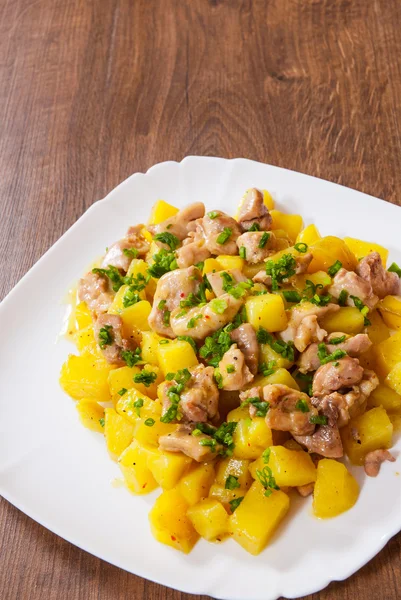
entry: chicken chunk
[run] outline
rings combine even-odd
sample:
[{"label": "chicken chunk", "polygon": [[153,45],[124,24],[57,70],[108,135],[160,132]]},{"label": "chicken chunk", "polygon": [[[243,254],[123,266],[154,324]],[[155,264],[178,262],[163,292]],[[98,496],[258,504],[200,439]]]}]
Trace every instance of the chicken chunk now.
[{"label": "chicken chunk", "polygon": [[[263,389],[259,386],[255,386],[251,388],[240,392],[239,396],[241,403],[246,402],[251,399],[256,399],[259,401],[263,401]],[[251,417],[255,417],[258,409],[251,403],[249,403],[249,413]],[[279,445],[279,443],[276,444]]]},{"label": "chicken chunk", "polygon": [[239,269],[234,269],[230,270],[213,272],[208,273],[206,276],[212,288],[213,293],[217,296],[221,296],[225,292],[224,288],[225,284],[234,285],[238,283],[248,281],[248,280]]},{"label": "chicken chunk", "polygon": [[[295,257],[295,273],[285,280],[290,283],[293,276],[305,273],[307,270],[309,265],[313,258],[312,253],[307,253]],[[257,283],[262,283],[268,286],[272,286],[272,280],[271,276],[266,274],[265,270],[261,270],[253,277],[253,281]]]},{"label": "chicken chunk", "polygon": [[247,366],[253,375],[256,375],[258,371],[259,359],[259,345],[257,341],[256,333],[251,324],[247,323],[244,323],[230,333],[230,337],[237,345],[244,355]]},{"label": "chicken chunk", "polygon": [[253,375],[246,364],[244,354],[238,349],[237,344],[233,344],[223,356],[219,364],[219,371],[222,378],[221,388],[225,390],[232,391],[239,390],[249,383],[253,380]]},{"label": "chicken chunk", "polygon": [[238,254],[238,249],[236,243],[237,238],[240,236],[241,232],[239,225],[234,219],[223,212],[217,210],[206,214],[201,220],[197,222],[197,234],[202,235],[205,241],[205,245],[212,255],[218,255],[222,254],[229,255],[234,255]]},{"label": "chicken chunk", "polygon": [[331,425],[320,425],[312,435],[293,435],[296,441],[307,448],[309,452],[313,452],[318,454],[327,458],[341,458],[344,453],[341,439],[338,427],[337,425],[329,426]]},{"label": "chicken chunk", "polygon": [[87,306],[94,313],[95,318],[99,315],[106,312],[112,303],[114,295],[110,290],[108,278],[96,273],[89,272],[79,281],[78,288],[78,296],[81,301],[86,302]]},{"label": "chicken chunk", "polygon": [[301,497],[306,497],[312,494],[314,490],[315,483],[313,482],[311,483],[296,487],[297,491]]},{"label": "chicken chunk", "polygon": [[194,221],[203,217],[205,213],[204,203],[198,202],[189,205],[182,209],[175,215],[164,221],[156,225],[152,225],[147,227],[150,232],[154,235],[167,231],[175,236],[181,241],[185,239],[191,229],[191,225]]},{"label": "chicken chunk", "polygon": [[199,308],[195,307],[182,314],[182,310],[179,307],[172,312],[170,321],[173,332],[175,336],[184,335],[189,335],[196,340],[201,340],[232,321],[243,305],[244,298],[237,299],[227,293]]},{"label": "chicken chunk", "polygon": [[126,254],[123,250],[136,250],[139,256],[144,255],[148,252],[150,245],[141,232],[144,228],[144,224],[139,224],[128,229],[126,236],[122,239],[116,242],[109,248],[104,257],[101,266],[102,268],[106,268],[109,266],[113,266],[127,273],[132,260],[132,256]]},{"label": "chicken chunk", "polygon": [[374,293],[371,284],[354,272],[341,268],[335,276],[331,285],[327,291],[334,297],[338,299],[343,290],[348,293],[347,302],[348,306],[354,306],[355,304],[352,296],[359,298],[369,309],[373,309],[376,305],[378,301],[378,297]]},{"label": "chicken chunk", "polygon": [[383,298],[388,295],[401,295],[401,278],[395,273],[387,271],[383,266],[379,252],[372,252],[360,261],[356,269],[356,273],[371,286],[374,294],[380,298]]},{"label": "chicken chunk", "polygon": [[190,266],[204,261],[212,255],[207,248],[203,239],[194,240],[194,234],[190,233],[188,238],[185,239],[183,246],[176,251],[178,268],[186,268]]},{"label": "chicken chunk", "polygon": [[315,428],[314,424],[309,421],[311,417],[317,416],[318,412],[312,404],[308,395],[288,387],[282,384],[271,384],[263,387],[263,400],[270,403],[270,407],[266,417],[266,424],[272,429],[283,431],[288,431],[293,435],[308,435],[313,433]]},{"label": "chicken chunk", "polygon": [[319,326],[319,319],[328,314],[335,312],[339,310],[339,306],[334,304],[329,304],[326,306],[317,306],[309,302],[305,302],[291,309],[289,322],[287,328],[278,334],[281,339],[286,342],[292,341],[297,349],[302,352],[306,349],[308,345],[314,342],[321,342],[328,333]]},{"label": "chicken chunk", "polygon": [[[180,396],[179,407],[182,417],[182,422],[206,422],[218,418],[218,412],[219,392],[213,376],[214,372],[213,367],[208,367],[201,364],[189,369],[191,376],[185,385],[185,387]],[[162,388],[162,399],[163,415],[167,412],[171,405],[171,400],[168,393],[171,388],[177,385],[177,381],[173,380]]]},{"label": "chicken chunk", "polygon": [[255,223],[259,226],[261,230],[270,230],[272,223],[272,218],[263,200],[263,194],[257,188],[251,188],[246,194],[239,211],[238,220],[243,231],[248,231]]},{"label": "chicken chunk", "polygon": [[[95,338],[99,344],[105,358],[109,363],[122,366],[126,364],[122,357],[122,351],[135,349],[132,341],[123,338],[122,331],[122,320],[120,316],[105,313],[99,316],[94,326],[94,330]],[[103,333],[105,337],[101,337]]]},{"label": "chicken chunk", "polygon": [[371,477],[375,477],[379,474],[380,468],[382,463],[386,461],[395,462],[395,458],[388,450],[384,449],[379,449],[368,453],[365,458],[364,465],[364,469],[366,474]]},{"label": "chicken chunk", "polygon": [[158,280],[152,308],[148,321],[151,328],[158,334],[170,337],[175,337],[169,322],[169,313],[178,308],[180,310],[180,303],[191,294],[197,294],[202,280],[200,271],[196,267],[192,266],[185,269],[177,269],[167,273]]},{"label": "chicken chunk", "polygon": [[[337,350],[345,351],[350,357],[357,357],[368,350],[372,346],[372,342],[367,334],[358,334],[354,336],[347,336],[341,333],[331,333],[326,340],[326,348],[329,355]],[[316,371],[321,365],[318,355],[318,343],[313,343],[307,347],[305,351],[300,356],[297,362],[300,372],[305,373],[309,371]],[[337,339],[343,337],[344,335],[346,339],[344,341],[338,344],[331,344],[330,339]]]},{"label": "chicken chunk", "polygon": [[236,242],[239,249],[244,248],[245,250],[245,257],[248,263],[258,263],[264,261],[269,256],[275,253],[275,237],[272,232],[268,233],[261,231],[256,231],[254,232],[246,232],[239,236]]},{"label": "chicken chunk", "polygon": [[360,383],[364,373],[364,369],[359,363],[358,359],[347,356],[333,363],[333,361],[319,367],[314,376],[312,389],[314,396],[320,397],[329,394],[334,391],[337,391],[343,388],[350,388]]},{"label": "chicken chunk", "polygon": [[210,436],[204,434],[197,436],[193,436],[192,433],[194,427],[189,425],[183,425],[178,427],[176,431],[162,436],[159,439],[159,447],[162,451],[175,452],[181,452],[198,462],[207,462],[215,458],[221,446],[216,446],[214,453],[210,446],[201,444],[201,440],[212,440]]}]

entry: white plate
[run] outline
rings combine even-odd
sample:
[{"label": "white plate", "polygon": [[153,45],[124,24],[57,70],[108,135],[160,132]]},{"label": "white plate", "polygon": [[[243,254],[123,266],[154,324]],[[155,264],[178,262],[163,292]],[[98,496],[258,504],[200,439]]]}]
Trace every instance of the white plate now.
[{"label": "white plate", "polygon": [[[401,261],[399,230],[401,212],[399,208],[353,190],[305,175],[243,159],[229,160],[214,158],[188,157],[181,163],[167,162],[154,166],[145,174],[135,174],[109,194],[106,199],[93,205],[20,282],[0,306],[0,493],[28,515],[62,537],[93,554],[130,572],[189,593],[204,594],[228,600],[273,600],[282,595],[291,598],[316,592],[332,581],[348,577],[372,558],[401,527],[401,478],[394,474],[401,469],[399,455],[395,464],[385,463],[378,479],[365,479],[360,469],[355,470],[362,485],[360,498],[352,510],[332,520],[320,521],[311,516],[311,499],[297,503],[267,549],[259,557],[252,557],[232,541],[216,546],[201,541],[188,557],[156,542],[151,536],[147,515],[157,493],[137,498],[123,488],[112,487],[111,481],[120,475],[117,465],[109,459],[102,436],[88,431],[80,425],[73,403],[58,387],[59,368],[72,348],[65,340],[56,343],[65,308],[61,302],[71,284],[109,244],[123,235],[129,225],[146,220],[153,203],[160,197],[178,206],[195,201],[204,201],[209,209],[218,208],[233,213],[244,190],[252,186],[270,189],[280,209],[303,214],[306,223],[316,222],[322,234],[349,235],[381,243],[390,249],[390,259]],[[401,445],[398,440],[395,452],[398,456]]]}]

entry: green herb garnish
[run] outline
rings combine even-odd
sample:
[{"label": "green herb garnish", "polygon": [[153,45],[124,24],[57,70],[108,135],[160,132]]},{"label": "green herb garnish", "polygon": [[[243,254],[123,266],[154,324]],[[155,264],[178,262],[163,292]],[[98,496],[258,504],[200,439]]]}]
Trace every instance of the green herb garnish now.
[{"label": "green herb garnish", "polygon": [[259,230],[261,229],[259,223],[255,221],[252,225],[248,231],[251,232],[261,231]]},{"label": "green herb garnish", "polygon": [[259,248],[263,249],[266,245],[270,238],[270,234],[266,232],[265,231],[262,235],[258,245],[258,249]]},{"label": "green herb garnish", "polygon": [[141,350],[142,349],[138,348],[134,351],[126,350],[122,350],[121,352],[121,356],[124,361],[125,361],[128,367],[132,367],[139,362],[142,361]]},{"label": "green herb garnish", "polygon": [[333,338],[332,338],[327,342],[330,344],[337,345],[344,342],[346,339],[346,335],[342,335],[344,336]]},{"label": "green herb garnish", "polygon": [[296,402],[295,409],[303,413],[310,412],[310,409],[308,403],[305,399],[300,399]]},{"label": "green herb garnish", "polygon": [[228,227],[224,227],[223,231],[217,236],[216,241],[218,244],[223,245],[229,240],[232,234],[232,229]]},{"label": "green herb garnish", "polygon": [[235,511],[241,503],[243,501],[244,497],[240,497],[232,500],[228,503],[230,506],[231,512],[234,513]]},{"label": "green herb garnish", "polygon": [[256,470],[256,475],[258,479],[261,484],[265,489],[264,496],[268,497],[272,494],[273,490],[278,490],[280,489],[277,485],[271,469],[267,465],[261,470]]},{"label": "green herb garnish", "polygon": [[223,299],[219,298],[218,298],[211,300],[210,305],[211,309],[217,314],[224,314],[225,311],[228,307],[227,301]]},{"label": "green herb garnish", "polygon": [[308,245],[304,243],[296,243],[294,246],[295,250],[296,250],[301,253],[306,253],[308,249]]},{"label": "green herb garnish", "polygon": [[369,313],[369,307],[365,305],[361,299],[353,295],[350,295],[350,298],[353,300],[354,304],[358,309],[364,317],[364,325],[367,326],[371,325],[371,323],[367,316]]},{"label": "green herb garnish", "polygon": [[139,253],[139,251],[135,248],[124,248],[123,251],[124,255],[128,257],[128,258],[135,259],[138,257]]},{"label": "green herb garnish", "polygon": [[105,420],[104,418],[100,418],[99,421],[99,422],[102,428],[103,427],[105,426]]},{"label": "green herb garnish", "polygon": [[299,303],[302,299],[299,293],[295,291],[282,291],[282,294],[287,302],[294,303]]},{"label": "green herb garnish", "polygon": [[229,475],[226,480],[225,483],[225,489],[232,490],[236,489],[240,487],[240,485],[238,481],[238,477],[231,475]]},{"label": "green herb garnish", "polygon": [[141,383],[145,385],[145,387],[148,387],[156,381],[157,377],[157,373],[143,369],[141,372],[134,375],[133,380],[136,383]]},{"label": "green herb garnish", "polygon": [[339,305],[343,307],[346,306],[349,294],[345,289],[341,290],[338,300]]},{"label": "green herb garnish", "polygon": [[401,268],[394,262],[393,262],[388,269],[388,272],[392,272],[396,273],[401,279]]},{"label": "green herb garnish", "polygon": [[342,267],[343,266],[341,262],[342,261],[336,260],[335,263],[328,268],[328,274],[332,277],[334,277]]},{"label": "green herb garnish", "polygon": [[246,259],[246,247],[242,246],[239,249],[239,255],[242,259]]},{"label": "green herb garnish", "polygon": [[154,240],[166,244],[170,249],[172,251],[176,250],[179,246],[180,244],[180,240],[174,235],[168,232],[164,232],[157,234],[154,236]]},{"label": "green herb garnish", "polygon": [[118,392],[117,391],[118,395],[122,396],[128,391],[127,388],[121,388]]},{"label": "green herb garnish", "polygon": [[163,248],[156,254],[153,257],[154,262],[148,269],[148,274],[153,277],[157,279],[161,277],[166,273],[178,268],[176,257],[174,252],[170,252]]},{"label": "green herb garnish", "polygon": [[226,366],[226,370],[228,374],[231,374],[235,372],[236,370],[234,365],[233,364],[229,364]]},{"label": "green herb garnish", "polygon": [[207,216],[211,219],[213,220],[219,216],[219,212],[217,211],[211,211],[207,213]]},{"label": "green herb garnish", "polygon": [[320,425],[327,425],[328,421],[327,417],[323,415],[317,415],[315,416],[311,416],[309,420],[310,423]]},{"label": "green herb garnish", "polygon": [[140,408],[142,408],[144,403],[144,400],[142,399],[137,399],[133,404],[133,405],[136,410],[137,416],[140,417]]},{"label": "green herb garnish", "polygon": [[144,421],[144,425],[148,427],[152,427],[155,423],[155,420],[152,418],[148,418]]},{"label": "green herb garnish", "polygon": [[296,272],[296,261],[294,257],[290,254],[284,254],[278,261],[268,260],[265,265],[266,274],[271,277],[272,284],[272,290],[275,291],[279,289],[279,284],[293,276]]},{"label": "green herb garnish", "polygon": [[100,329],[98,335],[99,345],[102,350],[107,346],[112,344],[114,340],[113,329],[111,325],[106,325]]},{"label": "green herb garnish", "polygon": [[318,357],[322,365],[327,364],[327,363],[341,359],[347,355],[346,351],[340,350],[335,350],[333,353],[329,354],[328,353],[325,343],[318,344]]}]

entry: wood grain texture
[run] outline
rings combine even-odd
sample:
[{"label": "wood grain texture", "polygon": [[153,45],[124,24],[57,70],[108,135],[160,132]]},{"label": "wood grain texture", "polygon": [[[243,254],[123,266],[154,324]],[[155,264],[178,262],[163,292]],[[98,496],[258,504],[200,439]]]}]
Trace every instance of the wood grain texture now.
[{"label": "wood grain texture", "polygon": [[[186,155],[243,156],[332,180],[400,204],[401,178],[400,112],[401,108],[401,4],[394,0],[0,0],[0,298],[4,296],[44,252],[94,202],[135,171],[144,171],[154,163],[169,159],[180,160]],[[5,600],[123,600],[183,600],[191,597],[139,579],[86,554],[36,524],[5,501],[0,501],[0,599]],[[347,582],[335,583],[307,600],[397,600],[401,593],[401,535],[397,535],[377,557]]]}]

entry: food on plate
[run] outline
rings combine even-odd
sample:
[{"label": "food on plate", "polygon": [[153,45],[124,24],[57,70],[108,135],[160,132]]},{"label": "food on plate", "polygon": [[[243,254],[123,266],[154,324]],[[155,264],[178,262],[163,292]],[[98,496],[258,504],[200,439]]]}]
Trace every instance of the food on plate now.
[{"label": "food on plate", "polygon": [[119,465],[127,488],[136,495],[162,488],[148,516],[155,539],[188,553],[200,537],[215,542],[231,537],[252,555],[261,552],[286,516],[293,496],[313,497],[313,512],[319,518],[333,517],[355,506],[359,493],[358,483],[342,459],[363,467],[368,476],[375,477],[395,459],[390,451],[394,426],[401,414],[401,269],[394,262],[387,268],[388,251],[380,245],[353,238],[322,237],[313,223],[303,229],[302,216],[278,211],[269,192],[252,188],[244,194],[235,217],[196,201],[181,210],[160,199],[153,207],[148,225],[134,224],[80,280],[69,322],[69,337],[75,341],[79,355],[70,355],[61,369],[60,384],[75,401],[81,423],[93,431],[103,433],[110,456]]}]

